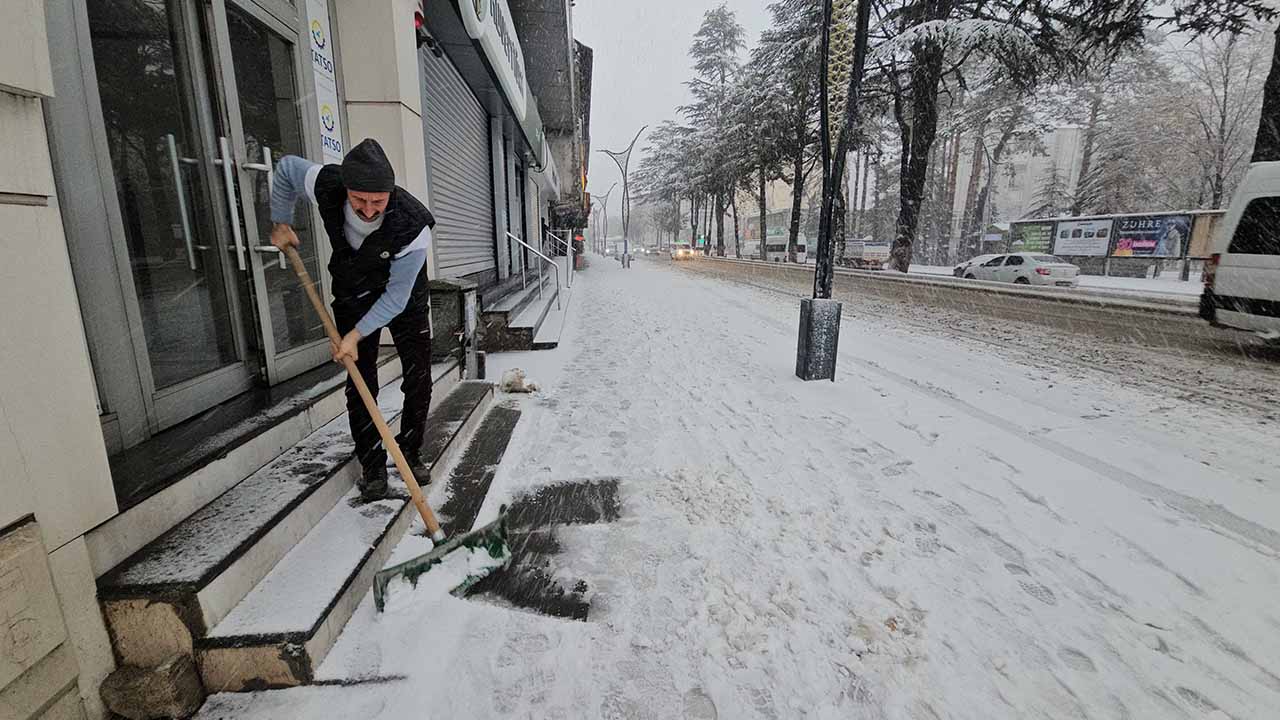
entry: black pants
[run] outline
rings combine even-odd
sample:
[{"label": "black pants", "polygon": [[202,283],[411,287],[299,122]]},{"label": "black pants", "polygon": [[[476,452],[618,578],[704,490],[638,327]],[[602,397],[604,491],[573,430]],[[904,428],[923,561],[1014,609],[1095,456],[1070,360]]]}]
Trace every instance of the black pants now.
[{"label": "black pants", "polygon": [[[407,459],[413,461],[422,445],[432,393],[431,362],[431,332],[429,316],[429,301],[424,293],[415,292],[406,309],[387,325],[402,364],[404,401],[400,431],[396,439]],[[346,398],[351,431],[356,447],[356,454],[363,468],[386,466],[387,455],[377,431],[352,381],[348,379],[346,385]],[[377,361],[382,330],[380,329],[359,341],[356,365],[374,397],[378,395]],[[333,306],[336,326],[341,334],[349,332],[373,304],[361,298],[352,302],[334,301]],[[370,293],[375,298],[379,293]]]}]

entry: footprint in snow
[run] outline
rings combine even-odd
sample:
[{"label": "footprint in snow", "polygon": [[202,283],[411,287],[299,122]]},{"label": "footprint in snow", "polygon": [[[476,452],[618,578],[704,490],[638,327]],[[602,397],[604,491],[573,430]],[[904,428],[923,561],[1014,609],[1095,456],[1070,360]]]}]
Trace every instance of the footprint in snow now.
[{"label": "footprint in snow", "polygon": [[1038,583],[1026,581],[1019,581],[1020,587],[1028,594],[1040,601],[1048,605],[1057,605],[1056,597],[1052,590],[1046,586]]},{"label": "footprint in snow", "polygon": [[708,695],[699,687],[695,687],[686,692],[683,699],[683,717],[687,720],[718,720],[718,712],[714,703]]},{"label": "footprint in snow", "polygon": [[1093,673],[1097,671],[1095,664],[1087,655],[1080,651],[1069,647],[1061,647],[1058,652],[1059,658],[1069,667],[1076,670]]}]

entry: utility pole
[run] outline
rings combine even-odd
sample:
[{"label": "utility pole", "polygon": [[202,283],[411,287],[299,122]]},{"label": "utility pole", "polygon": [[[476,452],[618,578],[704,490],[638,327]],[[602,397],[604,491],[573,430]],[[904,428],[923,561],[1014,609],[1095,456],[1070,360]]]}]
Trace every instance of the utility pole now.
[{"label": "utility pole", "polygon": [[840,325],[841,304],[831,299],[834,269],[833,210],[839,196],[858,104],[858,98],[865,60],[871,0],[825,0],[821,42],[820,110],[821,114],[820,132],[823,179],[813,291],[813,297],[802,301],[796,363],[796,375],[805,380],[827,379],[834,381]]},{"label": "utility pole", "polygon": [[631,154],[638,139],[648,125],[641,127],[625,150],[619,151],[599,150],[612,158],[618,167],[622,177],[623,191],[623,198],[622,217],[624,245],[622,259],[622,267],[629,267],[629,220],[630,216],[629,201],[628,167]]}]

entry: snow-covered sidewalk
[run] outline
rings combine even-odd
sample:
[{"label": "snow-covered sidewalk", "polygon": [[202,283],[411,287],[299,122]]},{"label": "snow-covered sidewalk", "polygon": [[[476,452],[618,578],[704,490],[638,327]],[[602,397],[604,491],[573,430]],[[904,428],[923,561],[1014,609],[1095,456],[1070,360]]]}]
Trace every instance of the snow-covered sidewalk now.
[{"label": "snow-covered sidewalk", "polygon": [[802,383],[793,375],[798,307],[794,298],[647,261],[625,269],[597,257],[575,283],[574,307],[557,351],[490,357],[491,375],[518,364],[543,392],[520,401],[524,413],[479,522],[521,491],[564,480],[620,477],[624,517],[615,523],[561,529],[556,574],[592,586],[589,621],[566,621],[424,589],[381,618],[363,606],[319,674],[333,680],[368,682],[214,697],[202,717],[831,718],[1268,718],[1280,716],[1280,478],[1275,420],[1125,386],[1123,377],[1026,365],[917,326],[846,312],[837,382]]}]

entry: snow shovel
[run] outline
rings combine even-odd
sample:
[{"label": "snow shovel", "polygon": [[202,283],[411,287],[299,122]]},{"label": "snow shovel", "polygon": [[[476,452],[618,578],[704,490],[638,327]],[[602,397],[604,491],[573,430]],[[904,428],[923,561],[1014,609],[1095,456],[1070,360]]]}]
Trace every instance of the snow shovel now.
[{"label": "snow shovel", "polygon": [[[386,423],[365,381],[352,360],[347,357],[343,364],[365,405],[386,449],[390,453],[434,544],[432,551],[377,572],[374,579],[375,605],[379,611],[383,610],[388,586],[393,579],[402,576],[414,586],[419,577],[443,561],[448,554],[459,549],[484,551],[491,560],[507,560],[512,555],[508,546],[505,507],[500,511],[498,520],[480,528],[448,540],[426,499],[390,428]],[[289,247],[284,251],[321,320],[331,342],[336,345],[341,342],[341,337],[309,274],[295,248]],[[468,563],[469,572],[452,593],[459,594],[502,564]]]}]

